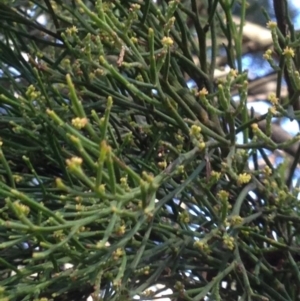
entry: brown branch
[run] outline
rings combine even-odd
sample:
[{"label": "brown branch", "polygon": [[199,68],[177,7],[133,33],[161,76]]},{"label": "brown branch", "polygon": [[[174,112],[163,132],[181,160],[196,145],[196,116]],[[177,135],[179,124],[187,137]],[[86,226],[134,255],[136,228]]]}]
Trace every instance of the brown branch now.
[{"label": "brown branch", "polygon": [[[286,132],[281,126],[276,124],[272,124],[271,139],[276,143],[283,143],[293,138],[293,136]],[[300,142],[297,142],[295,143],[284,150],[286,153],[294,157],[296,154],[300,144]],[[264,132],[266,132],[266,121],[264,120],[258,123],[259,128]]]}]

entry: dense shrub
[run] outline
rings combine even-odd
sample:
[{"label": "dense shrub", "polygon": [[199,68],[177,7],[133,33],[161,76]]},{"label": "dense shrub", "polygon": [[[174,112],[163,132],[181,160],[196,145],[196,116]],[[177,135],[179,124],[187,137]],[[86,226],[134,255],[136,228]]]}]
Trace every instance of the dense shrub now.
[{"label": "dense shrub", "polygon": [[[151,1],[44,1],[7,1],[0,4],[1,29],[0,64],[1,71],[0,162],[0,287],[1,300],[84,300],[91,294],[95,300],[131,300],[137,295],[150,301],[156,295],[148,288],[159,283],[172,290],[171,300],[245,300],[297,300],[299,296],[299,213],[298,190],[290,185],[297,163],[297,155],[287,180],[286,174],[287,164],[274,169],[265,150],[283,150],[298,141],[298,136],[284,142],[272,141],[272,118],[286,116],[299,97],[299,81],[294,53],[299,44],[295,34],[286,39],[275,23],[268,23],[274,42],[274,52],[280,57],[278,66],[270,50],[264,55],[278,74],[278,89],[269,97],[272,107],[264,116],[254,116],[247,108],[247,74],[242,67],[242,26],[236,25],[232,18],[233,1],[223,0],[200,3],[196,1],[161,1],[155,4]],[[215,79],[217,60],[223,50],[231,70],[220,80]],[[289,100],[279,103],[281,79],[284,72],[291,87]],[[246,3],[242,0],[240,23],[244,23]],[[239,96],[239,101],[233,101],[233,93]],[[264,162],[262,168],[258,161],[259,155]]]}]

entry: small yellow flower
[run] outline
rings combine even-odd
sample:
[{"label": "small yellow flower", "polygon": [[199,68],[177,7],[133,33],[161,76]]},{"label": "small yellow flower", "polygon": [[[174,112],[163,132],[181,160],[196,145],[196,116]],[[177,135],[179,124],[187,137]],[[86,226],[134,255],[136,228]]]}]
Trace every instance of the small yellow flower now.
[{"label": "small yellow flower", "polygon": [[212,171],[211,173],[211,177],[215,179],[215,180],[219,180],[221,176],[221,173],[220,172]]},{"label": "small yellow flower", "polygon": [[141,10],[140,9],[141,6],[138,4],[133,4],[130,6],[130,10],[135,11]]},{"label": "small yellow flower", "polygon": [[272,56],[272,51],[273,50],[269,49],[264,53],[263,58],[267,60],[270,60]]},{"label": "small yellow flower", "polygon": [[230,224],[227,218],[224,220],[224,225],[225,227],[229,227],[230,225]]},{"label": "small yellow flower", "polygon": [[124,251],[120,248],[119,248],[115,250],[112,255],[113,255],[113,259],[116,260],[120,258],[122,255],[123,257]]},{"label": "small yellow flower", "polygon": [[278,185],[276,181],[273,181],[270,183],[272,188],[277,189],[278,187]]},{"label": "small yellow flower", "polygon": [[152,183],[154,179],[154,178],[153,174],[145,172],[144,170],[142,173],[142,175],[143,177],[147,183]]},{"label": "small yellow flower", "polygon": [[203,97],[208,94],[208,92],[206,88],[202,88],[199,92],[199,93],[200,98],[202,96]]},{"label": "small yellow flower", "polygon": [[78,32],[78,28],[75,26],[73,26],[66,29],[67,36],[68,35],[70,36],[77,33]]},{"label": "small yellow flower", "polygon": [[200,151],[204,149],[205,149],[205,145],[206,147],[205,142],[201,141],[200,143],[199,141],[198,147]]},{"label": "small yellow flower", "polygon": [[167,167],[167,163],[165,159],[164,161],[158,162],[158,166],[159,168],[164,169]]},{"label": "small yellow flower", "polygon": [[177,148],[178,152],[181,152],[183,148],[183,145],[182,144],[178,144],[177,146],[176,144],[176,150]]},{"label": "small yellow flower", "polygon": [[179,142],[183,142],[184,141],[184,137],[180,134],[176,134],[175,138],[176,136],[176,138]]},{"label": "small yellow flower", "polygon": [[121,177],[120,180],[120,184],[122,188],[126,191],[130,191],[130,188],[128,184],[128,180],[127,177]]},{"label": "small yellow flower", "polygon": [[238,74],[238,70],[234,69],[231,69],[229,73],[230,76],[235,78],[235,76],[236,78]]},{"label": "small yellow flower", "polygon": [[165,36],[161,41],[164,46],[172,46],[174,42],[172,38],[168,37]]},{"label": "small yellow flower", "polygon": [[277,113],[277,111],[275,107],[273,106],[268,109],[268,110],[272,115],[276,115]]},{"label": "small yellow flower", "polygon": [[84,211],[85,207],[85,206],[80,203],[78,204],[76,204],[75,207],[76,211],[81,212],[79,211]]},{"label": "small yellow flower", "polygon": [[235,215],[236,216],[232,216],[230,219],[230,223],[232,227],[233,226],[239,225],[243,222],[243,218],[241,216]]},{"label": "small yellow flower", "polygon": [[82,158],[78,157],[73,157],[70,159],[68,159],[67,158],[66,163],[69,169],[70,167],[71,171],[72,169],[76,169],[81,166],[82,162],[83,162]]},{"label": "small yellow flower", "polygon": [[208,244],[206,243],[208,242],[201,241],[197,241],[194,243],[194,247],[195,247],[200,250],[206,254],[208,254],[212,251],[211,250]]},{"label": "small yellow flower", "polygon": [[26,93],[25,93],[27,97],[31,100],[34,100],[38,98],[41,94],[40,92],[36,90],[36,88],[32,85],[30,85],[27,89]]},{"label": "small yellow flower", "polygon": [[276,29],[277,27],[277,23],[273,21],[269,21],[267,24],[267,28],[270,29]]},{"label": "small yellow flower", "polygon": [[196,137],[200,134],[201,130],[201,127],[200,126],[192,125],[190,129],[190,135]]},{"label": "small yellow flower", "polygon": [[224,235],[223,240],[223,242],[226,248],[230,249],[228,250],[233,250],[234,248],[235,243],[234,238],[229,236],[230,235]]},{"label": "small yellow flower", "polygon": [[77,203],[81,203],[83,200],[83,198],[79,196],[77,196],[76,195],[75,200]]},{"label": "small yellow flower", "polygon": [[77,118],[73,118],[72,121],[72,125],[77,129],[81,129],[85,127],[88,122],[88,119],[87,118],[83,118],[75,117]]},{"label": "small yellow flower", "polygon": [[279,99],[277,98],[275,93],[270,93],[268,97],[268,100],[274,105],[278,105],[279,101]]},{"label": "small yellow flower", "polygon": [[254,132],[258,130],[258,125],[259,124],[255,123],[251,125],[252,129]]},{"label": "small yellow flower", "polygon": [[177,174],[179,174],[184,173],[185,169],[184,165],[179,165],[176,169]]},{"label": "small yellow flower", "polygon": [[251,179],[251,175],[246,173],[242,173],[244,174],[239,174],[238,177],[238,183],[239,185],[244,184],[245,184],[249,183]]},{"label": "small yellow flower", "polygon": [[26,216],[29,214],[30,210],[31,209],[27,206],[23,204],[22,204],[18,201],[17,201],[13,203],[17,212],[19,213],[17,214],[22,214]]},{"label": "small yellow flower", "polygon": [[23,179],[23,177],[18,175],[13,175],[13,178],[16,183],[18,183],[22,181]]},{"label": "small yellow flower", "polygon": [[287,46],[284,50],[282,54],[287,57],[294,57],[295,55],[295,53],[293,49]]},{"label": "small yellow flower", "polygon": [[182,212],[179,217],[180,222],[181,222],[185,224],[186,224],[190,222],[190,217],[188,211],[186,211],[186,210]]},{"label": "small yellow flower", "polygon": [[146,266],[143,270],[143,274],[145,275],[149,275],[150,270],[150,266]]},{"label": "small yellow flower", "polygon": [[100,194],[104,194],[105,192],[105,184],[101,184],[98,188],[98,191]]},{"label": "small yellow flower", "polygon": [[269,166],[265,166],[264,171],[263,169],[263,173],[267,176],[273,175],[272,174],[272,170]]},{"label": "small yellow flower", "polygon": [[135,37],[131,37],[131,41],[135,44],[137,44],[138,43],[138,39]]},{"label": "small yellow flower", "polygon": [[220,190],[217,194],[217,197],[223,202],[227,202],[229,198],[229,194],[228,192],[224,190]]},{"label": "small yellow flower", "polygon": [[121,236],[125,233],[126,227],[125,225],[120,225],[122,226],[118,226],[115,231],[116,235]]}]

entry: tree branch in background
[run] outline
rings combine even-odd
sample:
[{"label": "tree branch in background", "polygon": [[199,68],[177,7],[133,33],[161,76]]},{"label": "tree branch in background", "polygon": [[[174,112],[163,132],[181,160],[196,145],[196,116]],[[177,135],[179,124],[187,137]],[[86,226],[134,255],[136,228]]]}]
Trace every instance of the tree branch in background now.
[{"label": "tree branch in background", "polygon": [[[276,124],[272,124],[272,127],[271,138],[275,143],[280,144],[278,143],[283,143],[293,138],[293,136],[291,135],[283,129],[280,125]],[[287,153],[292,156],[295,156],[297,152],[298,148],[300,144],[298,141],[297,143],[295,143],[284,150]],[[258,121],[258,125],[261,130],[265,133],[266,131],[266,121],[264,120],[259,122]]]}]

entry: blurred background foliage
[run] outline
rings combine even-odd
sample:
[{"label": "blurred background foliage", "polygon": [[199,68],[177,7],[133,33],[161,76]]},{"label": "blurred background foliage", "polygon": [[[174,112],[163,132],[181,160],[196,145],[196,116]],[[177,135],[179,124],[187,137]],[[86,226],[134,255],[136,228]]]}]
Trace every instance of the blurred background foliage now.
[{"label": "blurred background foliage", "polygon": [[[293,121],[298,132],[300,83],[298,61],[300,40],[291,20],[293,8],[287,1],[233,1],[225,0],[203,1],[74,1],[16,1],[0,1],[0,177],[0,300],[134,300],[155,300],[162,291],[169,300],[297,300],[299,296],[299,187],[297,175],[300,154],[299,137],[286,131],[282,125],[281,120]],[[244,66],[255,60],[269,72],[256,72]],[[264,114],[252,108],[259,99],[269,106]],[[265,23],[278,18],[278,27],[272,23]]]}]

